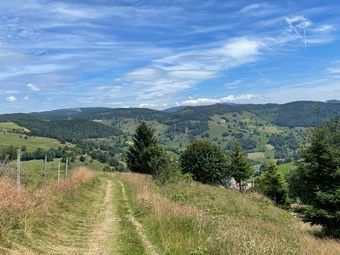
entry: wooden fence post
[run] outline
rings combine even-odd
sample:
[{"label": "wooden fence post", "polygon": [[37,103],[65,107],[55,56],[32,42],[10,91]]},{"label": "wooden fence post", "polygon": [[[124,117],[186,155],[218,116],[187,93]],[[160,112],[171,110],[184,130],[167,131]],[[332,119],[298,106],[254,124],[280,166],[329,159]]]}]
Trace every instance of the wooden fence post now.
[{"label": "wooden fence post", "polygon": [[16,173],[17,177],[17,185],[20,189],[21,183],[21,149],[18,149],[17,152],[17,169]]},{"label": "wooden fence post", "polygon": [[68,172],[68,158],[66,158],[66,162],[65,171],[65,175],[67,178]]},{"label": "wooden fence post", "polygon": [[45,155],[44,164],[44,178],[47,179],[47,155]]},{"label": "wooden fence post", "polygon": [[60,176],[61,166],[61,162],[59,162],[58,165],[58,175],[57,173],[58,178],[57,176],[58,180],[57,178],[58,181],[57,182],[59,187],[60,180]]}]

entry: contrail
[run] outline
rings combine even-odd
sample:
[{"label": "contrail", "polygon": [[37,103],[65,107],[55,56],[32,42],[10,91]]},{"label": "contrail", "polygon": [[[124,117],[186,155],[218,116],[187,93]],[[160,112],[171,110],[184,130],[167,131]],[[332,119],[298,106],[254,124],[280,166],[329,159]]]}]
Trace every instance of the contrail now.
[{"label": "contrail", "polygon": [[[307,46],[307,42],[308,43],[306,32],[306,28],[305,30],[306,25],[302,23],[301,24],[301,29],[303,29],[303,35],[298,31],[297,26],[293,24],[293,22],[289,19],[291,18],[286,18],[286,22],[290,25],[289,26],[301,40],[304,44],[306,50]],[[298,21],[297,19],[296,21]]]}]

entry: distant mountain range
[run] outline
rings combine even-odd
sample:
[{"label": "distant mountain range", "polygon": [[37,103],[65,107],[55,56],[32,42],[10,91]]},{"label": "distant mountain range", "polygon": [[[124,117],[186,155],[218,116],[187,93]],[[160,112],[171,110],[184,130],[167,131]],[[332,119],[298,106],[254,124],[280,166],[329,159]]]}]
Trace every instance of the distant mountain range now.
[{"label": "distant mountain range", "polygon": [[325,101],[328,103],[340,103],[340,100],[333,99],[331,100]]},{"label": "distant mountain range", "polygon": [[31,130],[32,134],[68,140],[70,141],[86,138],[106,137],[121,132],[117,127],[117,123],[127,119],[132,119],[136,121],[155,121],[167,126],[178,125],[184,126],[195,123],[207,123],[210,118],[215,115],[223,115],[229,113],[238,113],[247,112],[269,123],[280,126],[293,127],[308,127],[317,125],[326,120],[336,116],[340,116],[340,102],[337,100],[330,100],[326,102],[299,101],[283,104],[219,104],[203,106],[183,106],[167,109],[162,111],[140,108],[104,108],[100,107],[96,108],[81,108],[65,109],[35,113],[21,114],[23,113],[0,115],[0,121],[12,121]]}]

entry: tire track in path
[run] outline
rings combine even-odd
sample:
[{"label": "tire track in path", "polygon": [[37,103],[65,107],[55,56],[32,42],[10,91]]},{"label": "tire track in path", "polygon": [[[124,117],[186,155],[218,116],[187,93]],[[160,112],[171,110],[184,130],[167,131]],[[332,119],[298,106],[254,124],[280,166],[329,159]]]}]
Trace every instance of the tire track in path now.
[{"label": "tire track in path", "polygon": [[107,180],[104,200],[103,201],[98,218],[98,223],[95,225],[89,241],[89,247],[87,255],[113,255],[118,254],[116,250],[111,250],[115,248],[109,243],[114,242],[118,244],[117,239],[117,235],[119,230],[119,226],[118,217],[115,208],[113,204],[113,185],[112,180]]},{"label": "tire track in path", "polygon": [[132,212],[128,204],[128,199],[124,185],[120,180],[119,183],[121,187],[123,198],[128,209],[128,218],[130,221],[134,226],[135,227],[140,239],[142,242],[144,246],[147,255],[159,255],[156,251],[155,247],[152,244],[148,239],[146,235],[142,224],[137,221]]}]

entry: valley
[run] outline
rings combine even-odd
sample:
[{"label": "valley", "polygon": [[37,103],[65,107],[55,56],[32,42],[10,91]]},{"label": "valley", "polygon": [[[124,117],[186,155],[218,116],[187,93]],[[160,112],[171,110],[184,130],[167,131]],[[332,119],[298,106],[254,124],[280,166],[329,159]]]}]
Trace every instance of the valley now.
[{"label": "valley", "polygon": [[[7,193],[0,194],[1,199],[14,196],[6,205],[0,205],[0,224],[4,228],[0,234],[0,254],[143,254],[147,255],[168,254],[191,254],[200,255],[215,254],[338,254],[340,250],[339,242],[335,239],[324,235],[321,226],[302,222],[295,212],[294,206],[299,206],[291,193],[283,204],[276,203],[257,189],[258,181],[269,171],[268,165],[276,162],[279,181],[274,188],[286,187],[301,162],[301,149],[307,142],[308,134],[324,121],[332,118],[340,105],[332,103],[332,112],[327,104],[322,103],[324,120],[300,126],[301,122],[309,122],[294,117],[295,113],[285,114],[288,125],[279,125],[273,114],[273,106],[252,106],[225,105],[198,107],[183,107],[171,113],[144,109],[121,109],[93,108],[26,114],[0,115],[0,134],[1,176],[0,181]],[[204,184],[204,180],[184,171],[183,158],[188,149],[203,141],[203,150],[214,147],[229,162],[226,168],[232,168],[231,161],[235,152],[235,142],[239,145],[252,172],[240,182],[232,185],[228,177],[214,183]],[[137,142],[136,133],[143,125],[151,131],[157,145],[150,158],[146,157],[141,164],[155,172],[132,173],[129,154]],[[14,182],[16,174],[17,160],[16,156],[17,148],[21,150],[21,188],[17,194]],[[213,167],[207,177],[219,167],[217,157],[206,162]],[[9,207],[13,221],[6,223],[6,211]],[[165,167],[157,168],[158,160],[162,160],[164,152]],[[307,112],[310,102],[299,102]],[[35,201],[43,206],[33,205],[30,201]],[[57,129],[49,129],[55,122]],[[242,184],[246,189],[240,193]],[[20,197],[26,197],[24,203]]]}]

